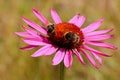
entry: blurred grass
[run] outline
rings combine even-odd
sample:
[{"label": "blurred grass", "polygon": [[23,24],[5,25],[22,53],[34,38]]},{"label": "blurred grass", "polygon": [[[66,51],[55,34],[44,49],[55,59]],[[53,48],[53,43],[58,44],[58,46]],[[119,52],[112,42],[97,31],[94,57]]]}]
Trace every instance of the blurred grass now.
[{"label": "blurred grass", "polygon": [[59,74],[58,71],[58,67],[53,66],[51,65],[51,61],[53,56],[46,57],[32,58],[29,56],[36,50],[26,51],[21,51],[19,48],[26,44],[23,43],[20,39],[20,38],[15,35],[14,34],[15,31],[22,31],[21,25],[25,23],[21,20],[21,16],[24,16],[38,23],[40,23],[38,19],[34,16],[31,10],[33,7],[37,9],[47,18],[51,21],[52,21],[50,14],[50,8],[55,8],[56,10],[60,15],[63,21],[67,21],[68,20],[77,13],[79,13],[82,15],[86,16],[87,19],[85,25],[84,23],[83,27],[96,20],[103,17],[105,19],[100,29],[106,29],[112,26],[114,29],[113,34],[115,34],[115,37],[108,41],[118,47],[118,50],[114,51],[111,50],[98,48],[100,50],[104,52],[113,54],[114,55],[110,58],[103,58],[103,66],[98,70],[94,69],[88,62],[88,66],[84,66],[80,63],[79,62],[75,56],[74,59],[73,64],[71,68],[66,70],[66,80],[120,80],[120,68],[119,70],[120,64],[119,65],[120,59],[120,51],[119,46],[120,48],[120,41],[119,43],[120,37],[120,0],[69,0],[20,0],[16,0],[18,1],[12,0],[0,0],[0,80],[59,80],[57,75]]}]

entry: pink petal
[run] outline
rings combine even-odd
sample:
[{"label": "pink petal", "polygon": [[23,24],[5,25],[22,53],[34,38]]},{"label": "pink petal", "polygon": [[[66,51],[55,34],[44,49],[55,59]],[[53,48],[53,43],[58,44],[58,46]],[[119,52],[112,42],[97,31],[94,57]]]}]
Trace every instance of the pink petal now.
[{"label": "pink petal", "polygon": [[81,49],[80,51],[86,56],[91,63],[95,68],[99,68],[98,67],[95,61],[85,50]]},{"label": "pink petal", "polygon": [[37,17],[43,24],[48,25],[49,23],[49,22],[43,15],[42,16],[40,12],[39,14],[39,11],[33,8],[33,10],[32,8],[33,12]]},{"label": "pink petal", "polygon": [[46,50],[48,51],[43,55],[47,56],[53,54],[57,49],[57,48],[51,45],[52,46],[48,49],[50,50]]},{"label": "pink petal", "polygon": [[77,22],[76,23],[77,26],[80,27],[82,26],[85,21],[85,17],[84,16],[80,16]]},{"label": "pink petal", "polygon": [[27,38],[33,38],[33,36],[32,36],[27,32],[15,32],[16,35]]},{"label": "pink petal", "polygon": [[77,50],[73,50],[73,51],[79,60],[82,64],[86,64],[85,63],[81,55]]},{"label": "pink petal", "polygon": [[19,49],[26,50],[30,50],[39,46],[30,45],[28,46],[26,46]]},{"label": "pink petal", "polygon": [[47,42],[43,42],[37,38],[23,38],[22,40],[26,43],[30,45],[41,46],[49,44]]},{"label": "pink petal", "polygon": [[100,42],[96,41],[98,42],[94,41],[91,41],[93,42],[87,41],[89,42],[84,42],[87,44],[97,46],[103,47],[111,49],[118,49],[116,47],[111,45],[107,43]]},{"label": "pink petal", "polygon": [[51,15],[55,23],[57,24],[62,22],[59,16],[55,10],[53,9],[51,9]]},{"label": "pink petal", "polygon": [[97,55],[95,54],[97,53],[91,52],[92,55],[97,59],[100,64],[102,64],[102,59]]},{"label": "pink petal", "polygon": [[51,45],[47,45],[43,47],[38,50],[33,54],[30,56],[34,57],[43,56],[49,49],[50,47],[51,49]]},{"label": "pink petal", "polygon": [[35,23],[23,17],[22,16],[23,21],[27,23],[28,25],[37,30],[44,34],[47,34],[46,29],[45,31],[42,27]]},{"label": "pink petal", "polygon": [[82,45],[83,48],[91,52],[93,52],[99,55],[106,56],[107,57],[111,57],[111,55],[107,54],[105,54],[99,51],[89,47],[84,45],[83,47]]},{"label": "pink petal", "polygon": [[85,34],[87,36],[100,35],[105,34],[112,31],[113,29],[114,28],[109,28],[111,29],[105,30],[96,31]]},{"label": "pink petal", "polygon": [[52,61],[53,62],[52,65],[58,65],[63,59],[65,54],[65,50],[63,49],[62,49],[58,50],[58,51],[55,55]]},{"label": "pink petal", "polygon": [[75,15],[71,20],[70,18],[69,23],[71,23],[75,24],[78,20],[80,16],[80,14]]},{"label": "pink petal", "polygon": [[98,21],[94,22],[83,29],[82,28],[83,33],[86,33],[91,32],[99,28],[101,24],[103,21],[103,19],[99,19]]},{"label": "pink petal", "polygon": [[39,34],[35,31],[31,29],[24,26],[23,27],[26,31],[27,32],[33,36],[39,38],[41,37],[39,35],[41,34]]},{"label": "pink petal", "polygon": [[109,34],[105,34],[107,35],[101,35],[89,36],[85,36],[85,40],[90,41],[96,41],[108,39],[113,37],[113,35]]},{"label": "pink petal", "polygon": [[70,51],[66,51],[66,53],[64,59],[64,64],[66,68],[69,68],[72,64],[73,59],[72,58],[72,52]]}]

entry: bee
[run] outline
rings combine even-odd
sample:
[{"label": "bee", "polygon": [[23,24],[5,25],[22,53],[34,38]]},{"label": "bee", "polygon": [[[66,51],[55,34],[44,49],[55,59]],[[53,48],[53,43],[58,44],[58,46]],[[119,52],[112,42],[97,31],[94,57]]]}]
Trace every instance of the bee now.
[{"label": "bee", "polygon": [[48,35],[55,35],[55,30],[54,26],[56,25],[53,24],[51,24],[47,26],[47,31]]},{"label": "bee", "polygon": [[68,41],[72,43],[76,43],[75,44],[79,43],[80,39],[80,37],[75,33],[70,32],[66,32],[64,36],[64,38]]}]

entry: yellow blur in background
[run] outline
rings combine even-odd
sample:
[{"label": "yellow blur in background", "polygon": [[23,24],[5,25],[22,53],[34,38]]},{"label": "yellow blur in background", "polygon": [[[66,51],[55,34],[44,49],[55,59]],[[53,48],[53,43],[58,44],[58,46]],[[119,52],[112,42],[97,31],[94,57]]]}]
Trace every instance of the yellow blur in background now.
[{"label": "yellow blur in background", "polygon": [[39,10],[46,18],[52,22],[53,22],[50,15],[50,9],[53,8],[58,12],[63,21],[67,21],[71,18],[76,14],[79,13],[82,15],[86,16],[86,21],[84,25],[82,26],[84,27],[93,22],[98,20],[99,18],[103,18],[105,19],[102,25],[99,29],[107,29],[111,27],[115,29],[111,33],[116,35],[111,39],[106,41],[118,47],[118,50],[113,51],[113,50],[106,49],[102,48],[96,48],[99,50],[109,54],[113,54],[113,56],[108,58],[102,57],[103,59],[103,65],[98,70],[93,67],[86,58],[85,62],[89,65],[86,66],[82,65],[75,56],[73,62],[73,64],[70,69],[66,69],[65,78],[65,80],[120,80],[120,48],[119,50],[120,44],[120,0],[0,0],[0,80],[59,80],[59,76],[58,78],[59,73],[58,66],[52,66],[51,63],[52,63],[52,59],[54,55],[50,56],[44,56],[36,58],[32,58],[30,55],[35,51],[38,49],[27,51],[20,50],[19,48],[24,46],[27,45],[23,42],[22,42],[21,38],[15,35],[14,32],[19,31],[23,31],[22,27],[21,26],[26,24],[22,21],[21,16],[24,16],[29,19],[39,24],[41,24],[41,22],[36,18],[32,12],[32,8],[35,8]]}]

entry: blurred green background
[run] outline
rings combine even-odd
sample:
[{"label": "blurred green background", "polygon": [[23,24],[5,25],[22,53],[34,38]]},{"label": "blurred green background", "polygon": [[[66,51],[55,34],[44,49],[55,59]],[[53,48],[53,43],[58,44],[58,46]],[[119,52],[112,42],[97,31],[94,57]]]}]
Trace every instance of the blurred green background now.
[{"label": "blurred green background", "polygon": [[118,50],[114,51],[106,49],[101,48],[97,48],[97,49],[102,51],[113,55],[112,57],[108,58],[103,57],[103,64],[99,70],[95,69],[86,59],[88,66],[84,66],[80,63],[76,57],[74,57],[74,59],[73,64],[71,68],[66,70],[65,77],[66,80],[120,80],[120,28],[120,0],[0,0],[0,80],[59,80],[59,73],[58,66],[53,66],[51,65],[52,59],[54,55],[45,57],[32,58],[30,55],[35,51],[38,49],[36,49],[28,51],[23,51],[18,48],[25,46],[26,44],[21,41],[21,38],[15,35],[14,34],[15,31],[23,31],[21,27],[25,23],[21,20],[21,16],[24,16],[38,23],[38,25],[42,23],[36,18],[32,12],[33,7],[37,9],[48,19],[52,22],[53,22],[50,15],[50,9],[53,8],[58,12],[61,17],[63,21],[67,21],[71,18],[76,14],[79,13],[82,15],[86,16],[86,22],[83,26],[83,27],[89,24],[94,21],[98,20],[99,18],[103,18],[105,19],[100,29],[107,29],[113,26],[114,30],[111,34],[115,34],[115,37],[107,41],[118,47]]}]

